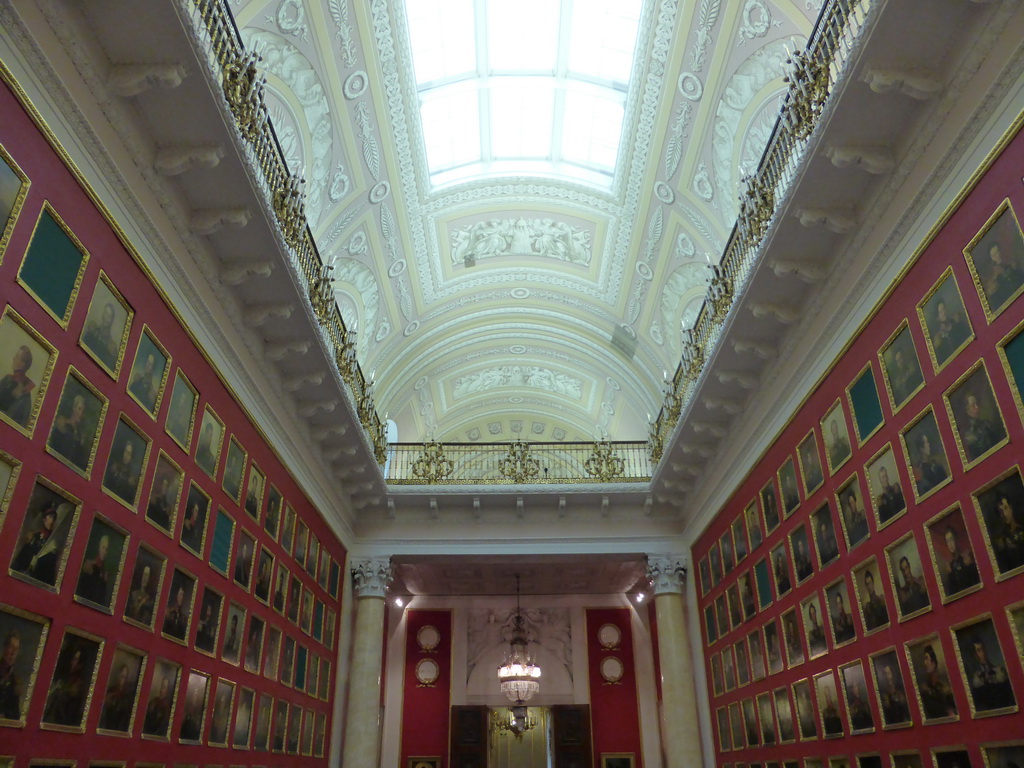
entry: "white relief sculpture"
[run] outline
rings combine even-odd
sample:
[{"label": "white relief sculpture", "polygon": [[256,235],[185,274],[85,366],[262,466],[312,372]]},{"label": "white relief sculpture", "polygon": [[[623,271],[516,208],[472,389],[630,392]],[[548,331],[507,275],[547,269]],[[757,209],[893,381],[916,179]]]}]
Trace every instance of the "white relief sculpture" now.
[{"label": "white relief sculpture", "polygon": [[[565,608],[524,608],[522,612],[529,649],[537,658],[544,671],[546,692],[554,692],[552,686],[559,686],[558,679],[572,681],[572,636],[569,610]],[[476,608],[468,611],[467,632],[467,683],[474,681],[476,669],[491,676],[507,651],[513,629],[514,610],[507,608]]]},{"label": "white relief sculpture", "polygon": [[[693,318],[686,317],[686,313],[681,317],[681,310],[695,298],[703,298],[711,274],[706,264],[691,262],[681,266],[669,275],[662,290],[660,305],[660,310],[665,327],[671,329],[679,327],[681,321],[684,327],[691,327],[696,319],[696,312],[692,312]],[[700,301],[695,302],[699,308]]]},{"label": "white relief sculpture", "polygon": [[336,203],[342,199],[349,191],[351,182],[349,177],[346,173],[344,164],[340,162],[336,166],[336,170],[328,194],[331,202]]},{"label": "white relief sculpture", "polygon": [[683,154],[684,141],[687,137],[686,129],[690,118],[691,108],[690,103],[683,103],[678,107],[671,131],[671,136],[666,145],[665,164],[666,178],[672,179],[677,169]]},{"label": "white relief sculpture", "polygon": [[[350,328],[350,319],[357,320],[362,327],[369,329],[376,328],[380,303],[380,291],[377,279],[371,270],[355,259],[336,257],[332,263],[335,295],[340,299],[344,294],[351,298],[353,308],[361,306],[362,312],[349,317],[342,314]],[[367,333],[357,335],[357,348],[360,353],[365,352],[371,336]]]},{"label": "white relief sculpture", "polygon": [[458,398],[500,387],[525,387],[543,390],[579,400],[582,396],[582,381],[567,374],[538,366],[507,365],[484,369],[472,374],[456,379],[453,386],[453,395]]},{"label": "white relief sculpture", "polygon": [[353,67],[356,62],[356,47],[354,41],[352,27],[349,21],[349,9],[345,0],[330,0],[329,6],[332,17],[338,27],[336,35],[341,42],[340,51],[342,60],[346,67]]},{"label": "white relief sculpture", "polygon": [[273,75],[291,91],[293,98],[275,93],[274,86],[279,84],[275,81],[268,81],[268,93],[274,95],[282,105],[297,102],[301,107],[305,124],[298,129],[308,132],[309,151],[308,160],[301,175],[306,179],[306,216],[313,228],[324,211],[324,199],[329,177],[332,152],[332,129],[330,109],[320,77],[313,65],[293,44],[277,34],[264,30],[244,29],[241,33],[246,48],[262,55],[260,67]]},{"label": "white relief sculpture", "polygon": [[306,21],[305,10],[301,0],[282,0],[274,15],[269,15],[265,18],[268,24],[274,24],[283,32],[294,36],[304,41],[309,41],[309,31]]},{"label": "white relief sculpture", "polygon": [[[746,0],[742,13],[742,24],[739,30],[739,40],[736,45],[741,45],[747,41],[760,37],[764,37],[773,24],[771,12],[766,0]],[[778,26],[778,21],[773,23]]]},{"label": "white relief sculpture", "polygon": [[775,125],[784,97],[784,93],[780,92],[776,97],[768,100],[761,106],[757,113],[749,122],[742,143],[739,162],[740,177],[753,174],[756,170]]},{"label": "white relief sculpture", "polygon": [[590,232],[550,218],[538,219],[527,219],[521,216],[516,218],[486,220],[452,230],[450,234],[451,264],[462,264],[468,259],[480,259],[513,255],[535,255],[588,266],[592,257]]},{"label": "white relief sculpture", "polygon": [[697,33],[695,38],[694,47],[691,53],[691,67],[696,72],[702,71],[706,58],[706,51],[711,39],[711,30],[716,22],[719,12],[721,0],[702,0],[700,8]]},{"label": "white relief sculpture", "polygon": [[802,36],[789,36],[769,43],[755,52],[741,63],[725,87],[715,115],[712,143],[712,170],[717,200],[723,221],[731,221],[737,216],[741,176],[734,160],[738,136],[744,116],[751,114],[750,105],[756,98],[760,101],[777,98],[778,92],[764,94],[765,87],[789,72],[786,63],[791,51],[802,49],[806,41]]}]

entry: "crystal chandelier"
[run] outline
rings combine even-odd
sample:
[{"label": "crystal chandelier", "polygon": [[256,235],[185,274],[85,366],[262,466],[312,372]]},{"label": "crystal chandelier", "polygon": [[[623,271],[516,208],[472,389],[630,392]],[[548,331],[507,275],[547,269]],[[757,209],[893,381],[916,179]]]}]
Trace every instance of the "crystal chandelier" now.
[{"label": "crystal chandelier", "polygon": [[525,715],[525,709],[523,705],[539,691],[539,679],[541,675],[541,669],[527,652],[528,641],[526,635],[525,622],[520,609],[520,600],[519,575],[516,573],[517,603],[512,628],[512,634],[509,651],[504,662],[498,669],[498,677],[501,691],[513,705],[510,709],[515,720],[517,708]]}]

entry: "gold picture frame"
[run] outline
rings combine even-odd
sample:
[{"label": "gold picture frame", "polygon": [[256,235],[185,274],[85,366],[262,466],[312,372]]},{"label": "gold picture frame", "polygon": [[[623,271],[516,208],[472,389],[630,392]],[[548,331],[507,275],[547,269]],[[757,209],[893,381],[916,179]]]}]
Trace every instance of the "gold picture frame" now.
[{"label": "gold picture frame", "polygon": [[904,643],[905,652],[910,663],[911,677],[923,723],[927,725],[959,721],[959,713],[948,665],[940,638],[937,633],[933,633]]},{"label": "gold picture frame", "polygon": [[152,445],[152,441],[148,434],[136,425],[123,411],[119,416],[113,437],[109,448],[101,486],[104,493],[133,512],[137,511],[143,486],[143,479],[148,466]]},{"label": "gold picture frame", "polygon": [[[992,323],[1024,290],[1024,281],[1019,264],[1024,242],[1024,235],[1015,211],[1009,198],[1004,198],[963,251],[969,269],[983,307],[987,322]],[[981,269],[975,257],[975,251],[986,253],[986,259]],[[993,260],[993,250],[997,250],[998,261]]]},{"label": "gold picture frame", "polygon": [[6,148],[0,143],[0,204],[0,264],[2,264],[5,252],[25,203],[31,183],[30,178],[20,167]]},{"label": "gold picture frame", "polygon": [[839,515],[840,523],[848,552],[867,541],[871,535],[871,528],[860,482],[859,472],[855,472],[836,488],[835,499]]},{"label": "gold picture frame", "polygon": [[[919,504],[952,481],[952,475],[948,458],[939,431],[937,418],[932,406],[928,405],[909,422],[900,432],[900,439],[912,484],[916,501]],[[939,451],[936,455],[933,451],[936,446]]]},{"label": "gold picture frame", "polygon": [[972,718],[997,716],[1018,711],[1017,696],[1008,673],[1006,656],[1003,652],[992,614],[987,612],[950,627],[957,661],[967,693]]},{"label": "gold picture frame", "polygon": [[167,559],[154,548],[142,542],[137,549],[131,577],[127,583],[122,619],[127,623],[149,631],[153,631],[157,610],[157,601],[162,592],[163,581],[166,569]]},{"label": "gold picture frame", "polygon": [[909,532],[884,547],[892,592],[896,599],[897,611],[900,623],[933,610],[931,595],[926,582],[923,563],[914,530]]},{"label": "gold picture frame", "polygon": [[[105,641],[102,637],[71,626],[66,625],[55,663],[40,723],[40,729],[77,733],[84,733],[94,693]],[[64,681],[73,673],[86,683],[82,686],[65,685]]]},{"label": "gold picture frame", "polygon": [[57,350],[36,330],[10,306],[6,306],[0,316],[0,361],[18,360],[10,372],[0,377],[0,419],[27,437],[32,437],[41,408],[58,356]]},{"label": "gold picture frame", "polygon": [[825,443],[825,454],[830,476],[835,474],[852,456],[852,450],[849,432],[841,399],[837,398],[833,404],[826,412],[819,423]]},{"label": "gold picture frame", "polygon": [[91,477],[100,437],[110,401],[73,366],[69,366],[46,444],[46,451],[64,464],[87,479]]},{"label": "gold picture frame", "polygon": [[947,603],[982,589],[983,583],[974,546],[959,502],[934,516],[925,523],[925,536],[942,603]]},{"label": "gold picture frame", "polygon": [[126,393],[151,417],[156,418],[165,392],[167,382],[172,365],[172,359],[166,348],[159,342],[148,324],[144,323],[136,347],[135,356],[125,384]]},{"label": "gold picture frame", "polygon": [[850,730],[850,735],[857,735],[873,733],[876,727],[870,704],[870,696],[868,689],[867,676],[861,660],[859,659],[839,666],[839,677],[842,685],[843,695],[846,706],[847,720]]},{"label": "gold picture frame", "polygon": [[[89,252],[47,199],[41,208],[17,273],[17,282],[62,329],[67,330],[90,258]],[[67,241],[67,248],[56,248],[52,242],[42,246],[41,240],[56,233],[62,234]],[[35,257],[34,245],[46,251],[45,256]],[[77,253],[69,257],[71,249]]]},{"label": "gold picture frame", "polygon": [[845,737],[840,705],[840,697],[834,671],[830,669],[813,676],[818,705],[817,710],[822,735],[826,739]]},{"label": "gold picture frame", "polygon": [[129,738],[133,730],[138,710],[138,702],[141,692],[141,684],[145,674],[148,658],[144,651],[119,642],[114,650],[109,667],[107,685],[102,689],[104,693],[97,725],[97,733],[125,738]]},{"label": "gold picture frame", "polygon": [[1009,442],[1008,431],[983,358],[963,373],[943,395],[948,417],[953,427],[953,432],[959,455],[965,471],[975,466]]},{"label": "gold picture frame", "polygon": [[797,455],[800,471],[800,475],[803,481],[805,498],[810,497],[824,483],[824,475],[816,432],[812,427],[798,445]]},{"label": "gold picture frame", "polygon": [[913,725],[911,711],[905,683],[905,678],[899,657],[895,647],[891,646],[869,654],[869,659],[883,730],[905,728]]},{"label": "gold picture frame", "polygon": [[[885,629],[891,625],[891,614],[885,595],[885,585],[888,581],[876,557],[872,556],[851,569],[854,586],[854,591],[863,628],[866,637]],[[882,593],[877,590],[880,586]]]},{"label": "gold picture frame", "polygon": [[917,306],[917,313],[924,335],[930,359],[935,373],[942,371],[975,337],[969,316],[964,305],[962,293],[951,265],[946,269]]},{"label": "gold picture frame", "polygon": [[16,539],[21,544],[13,551],[7,572],[15,578],[60,595],[70,551],[73,545],[82,507],[82,501],[68,493],[62,487],[37,474]]},{"label": "gold picture frame", "polygon": [[886,391],[893,414],[899,413],[925,385],[924,374],[910,328],[908,319],[904,318],[879,350],[877,354],[883,376]]},{"label": "gold picture frame", "polygon": [[79,345],[97,365],[116,381],[119,377],[132,327],[135,311],[115,287],[107,274],[101,269],[93,290],[93,292],[79,339]]},{"label": "gold picture frame", "polygon": [[985,544],[998,583],[1024,572],[1024,547],[1019,543],[1024,522],[1024,480],[1019,463],[1004,471],[972,493],[972,502],[983,531]]},{"label": "gold picture frame", "polygon": [[[0,637],[3,643],[2,652],[4,656],[14,655],[12,676],[17,684],[14,691],[20,691],[20,698],[17,704],[18,717],[10,717],[8,712],[0,712],[0,727],[4,726],[20,728],[25,726],[27,713],[33,698],[41,661],[46,648],[46,644],[51,625],[50,619],[18,607],[0,603]],[[13,637],[17,637],[17,651],[13,650],[10,646]]]}]

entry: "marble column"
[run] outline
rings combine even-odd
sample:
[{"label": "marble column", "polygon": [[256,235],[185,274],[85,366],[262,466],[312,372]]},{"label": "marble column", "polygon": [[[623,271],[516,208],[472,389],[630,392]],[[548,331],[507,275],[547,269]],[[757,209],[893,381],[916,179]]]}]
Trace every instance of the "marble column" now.
[{"label": "marble column", "polygon": [[348,698],[341,764],[342,768],[377,768],[379,761],[380,727],[380,696],[386,588],[392,578],[390,562],[387,558],[357,561],[351,570],[356,601],[356,612],[352,654],[348,682]]},{"label": "marble column", "polygon": [[684,555],[648,555],[648,573],[654,590],[662,690],[662,742],[667,757],[666,768],[702,768],[702,755],[690,643],[686,629],[684,597],[688,558]]}]

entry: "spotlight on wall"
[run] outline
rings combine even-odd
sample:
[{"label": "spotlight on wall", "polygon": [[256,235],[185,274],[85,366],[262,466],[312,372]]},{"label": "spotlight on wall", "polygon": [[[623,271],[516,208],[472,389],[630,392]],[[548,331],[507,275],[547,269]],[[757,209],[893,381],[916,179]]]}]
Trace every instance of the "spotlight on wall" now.
[{"label": "spotlight on wall", "polygon": [[641,592],[636,594],[636,601],[639,605],[641,603],[645,600],[646,596],[645,593]]},{"label": "spotlight on wall", "polygon": [[397,596],[394,600],[394,604],[395,606],[400,608],[404,606],[404,602],[403,598]]}]

